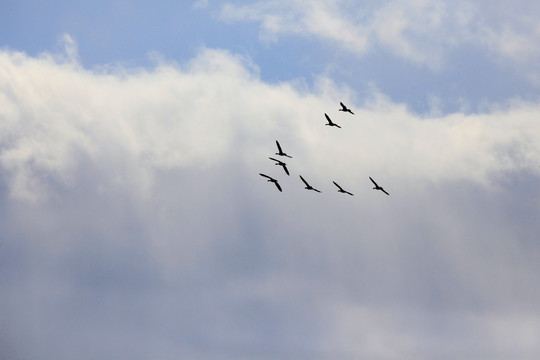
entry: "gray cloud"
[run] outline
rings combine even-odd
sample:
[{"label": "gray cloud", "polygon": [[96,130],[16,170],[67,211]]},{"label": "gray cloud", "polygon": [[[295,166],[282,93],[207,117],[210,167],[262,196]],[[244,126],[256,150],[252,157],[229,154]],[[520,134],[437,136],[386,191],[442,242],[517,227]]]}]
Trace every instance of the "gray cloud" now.
[{"label": "gray cloud", "polygon": [[[1,262],[0,335],[9,357],[26,359],[119,358],[147,359],[350,358],[415,359],[470,357],[535,359],[540,353],[536,339],[539,332],[538,229],[538,104],[517,101],[507,110],[491,109],[483,114],[420,118],[377,93],[365,104],[349,102],[358,115],[349,118],[337,112],[336,104],[352,92],[322,79],[317,88],[302,91],[287,83],[271,85],[259,81],[256,68],[249,60],[223,51],[206,49],[188,65],[162,64],[151,70],[118,69],[107,73],[84,69],[75,61],[46,56],[34,58],[9,51],[0,52],[0,117],[0,190]],[[295,157],[288,162],[292,175],[286,178],[266,157],[275,153],[275,138]],[[285,190],[280,194],[257,173],[267,172],[278,177]],[[304,192],[297,174],[302,173],[324,193]],[[368,176],[373,176],[392,193],[390,198],[372,190]],[[343,124],[342,132],[324,126],[324,111]],[[336,180],[355,193],[354,197],[340,196],[330,181]]]}]

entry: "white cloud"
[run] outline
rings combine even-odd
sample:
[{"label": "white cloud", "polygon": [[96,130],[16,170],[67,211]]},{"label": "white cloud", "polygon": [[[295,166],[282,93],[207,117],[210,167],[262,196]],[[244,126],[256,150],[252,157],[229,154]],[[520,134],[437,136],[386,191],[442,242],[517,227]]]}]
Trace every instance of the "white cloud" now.
[{"label": "white cloud", "polygon": [[[348,102],[358,113],[352,120],[335,111],[336,103],[349,95],[327,81],[322,81],[316,93],[304,94],[287,84],[268,85],[259,80],[256,68],[244,59],[221,50],[204,50],[198,57],[182,68],[164,62],[152,70],[127,70],[120,74],[95,72],[83,69],[75,63],[56,62],[51,56],[32,58],[20,53],[3,51],[0,58],[4,72],[0,80],[3,85],[1,139],[3,147],[0,157],[1,164],[10,176],[13,193],[28,198],[39,193],[39,173],[44,172],[67,181],[77,161],[77,154],[82,152],[96,161],[129,162],[139,178],[150,178],[158,168],[204,167],[233,156],[245,158],[252,167],[257,156],[268,150],[276,136],[285,138],[288,146],[305,155],[308,165],[346,172],[350,178],[365,177],[361,170],[345,171],[351,161],[382,175],[436,180],[463,179],[487,183],[492,172],[521,170],[534,167],[540,157],[538,137],[538,104],[514,102],[510,108],[483,114],[452,114],[441,118],[423,119],[411,113],[401,104],[394,104],[379,94],[365,105]],[[323,127],[325,111],[346,129],[334,133]],[[359,159],[350,157],[353,153],[370,154]],[[318,156],[313,156],[314,151],[322,151]],[[335,161],[336,153],[343,161]]]},{"label": "white cloud", "polygon": [[336,3],[320,1],[314,1],[310,2],[302,1],[283,2],[279,1],[271,1],[269,2],[261,2],[244,6],[238,6],[228,3],[222,8],[221,17],[226,21],[239,21],[243,20],[260,22],[263,30],[262,37],[268,39],[277,40],[276,36],[289,33],[314,35],[330,41],[335,41],[354,52],[363,53],[368,42],[362,28],[358,28],[353,24],[342,20]]}]

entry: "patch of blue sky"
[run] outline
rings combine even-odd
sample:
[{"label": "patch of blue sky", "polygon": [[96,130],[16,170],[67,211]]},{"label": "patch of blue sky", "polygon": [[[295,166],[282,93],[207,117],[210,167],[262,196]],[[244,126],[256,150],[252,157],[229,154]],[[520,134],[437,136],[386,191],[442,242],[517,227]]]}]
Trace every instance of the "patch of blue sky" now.
[{"label": "patch of blue sky", "polygon": [[514,67],[501,67],[484,53],[472,47],[464,47],[450,54],[441,69],[431,70],[421,65],[392,56],[384,51],[374,51],[360,59],[343,54],[332,68],[332,78],[357,90],[360,97],[369,97],[374,87],[395,102],[407,104],[411,111],[421,114],[435,113],[441,115],[460,111],[467,113],[481,112],[494,103],[503,104],[517,98],[530,101],[536,101],[540,93],[538,88]]},{"label": "patch of blue sky", "polygon": [[464,44],[446,53],[441,66],[435,69],[395,55],[384,49],[376,46],[363,54],[352,53],[328,41],[321,41],[315,37],[304,37],[291,34],[281,34],[273,41],[261,38],[260,28],[256,23],[223,21],[219,16],[220,6],[203,2],[186,2],[164,1],[151,4],[143,1],[83,2],[67,3],[63,1],[42,2],[33,0],[18,2],[10,0],[0,3],[0,21],[3,25],[0,34],[0,45],[35,56],[44,51],[58,50],[58,39],[66,32],[77,42],[80,63],[89,68],[118,63],[136,67],[154,66],[150,53],[159,53],[168,61],[184,63],[190,60],[204,47],[224,49],[248,58],[258,67],[261,80],[271,83],[301,80],[310,89],[319,76],[327,76],[339,84],[349,86],[357,94],[356,103],[361,103],[376,89],[396,102],[405,103],[411,111],[421,114],[436,113],[440,115],[459,111],[472,112],[481,111],[486,104],[503,103],[516,98],[534,102],[538,97],[540,88],[521,73],[518,65],[509,65],[492,58],[488,52],[477,47]]},{"label": "patch of blue sky", "polygon": [[[61,1],[45,3],[37,1],[3,3],[0,17],[4,30],[0,34],[0,45],[26,52],[30,55],[35,55],[54,47],[60,35],[66,33],[76,40],[79,46],[79,55],[84,66],[100,65],[116,62],[127,62],[137,65],[146,65],[149,52],[156,51],[175,60],[193,57],[194,52],[185,50],[195,48],[204,42],[200,36],[209,35],[208,16],[207,12],[194,9],[191,2],[183,2],[165,1],[157,3],[117,1],[111,2],[102,1],[89,3],[77,2],[68,5]],[[224,31],[213,26],[209,30],[215,29],[218,34]],[[217,27],[226,25],[216,22]]]}]

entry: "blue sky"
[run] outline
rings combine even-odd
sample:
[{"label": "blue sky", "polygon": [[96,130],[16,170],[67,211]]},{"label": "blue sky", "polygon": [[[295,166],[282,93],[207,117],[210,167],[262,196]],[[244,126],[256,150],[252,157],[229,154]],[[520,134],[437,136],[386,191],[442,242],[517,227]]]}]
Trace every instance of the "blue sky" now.
[{"label": "blue sky", "polygon": [[[328,73],[335,80],[355,88],[361,96],[367,96],[374,85],[397,102],[407,103],[413,110],[421,113],[429,110],[429,99],[433,96],[446,98],[443,111],[456,112],[464,101],[470,103],[471,111],[476,111],[481,102],[501,102],[514,97],[530,100],[537,98],[538,83],[532,83],[524,76],[535,63],[523,65],[522,60],[510,59],[513,55],[501,56],[496,44],[480,44],[494,39],[471,41],[472,34],[458,34],[454,23],[455,12],[471,12],[467,31],[474,32],[480,24],[490,31],[503,33],[508,29],[528,46],[533,47],[537,35],[527,31],[534,26],[527,17],[531,17],[539,11],[528,1],[517,2],[514,9],[506,9],[504,3],[463,2],[453,5],[442,2],[428,2],[423,5],[399,5],[394,8],[423,7],[427,15],[440,10],[442,19],[434,34],[457,38],[442,41],[425,33],[411,34],[412,53],[432,53],[434,58],[442,57],[440,69],[430,69],[424,60],[408,61],[401,56],[394,56],[392,47],[375,41],[365,53],[359,55],[352,46],[340,46],[338,39],[319,37],[309,29],[288,30],[286,22],[281,29],[265,29],[264,16],[253,11],[254,15],[226,15],[244,9],[240,3],[186,2],[160,2],[149,7],[146,2],[134,1],[103,2],[96,5],[70,4],[60,1],[47,4],[40,2],[2,2],[2,21],[4,28],[0,36],[3,45],[35,55],[44,51],[59,50],[58,39],[65,32],[78,42],[81,65],[91,67],[114,63],[122,63],[128,66],[151,66],[150,53],[156,52],[171,60],[181,63],[188,61],[203,47],[226,49],[249,57],[259,68],[262,80],[273,82],[301,79],[311,84],[316,76]],[[359,25],[383,7],[369,2],[342,2],[344,8],[343,21],[353,20]],[[302,19],[302,2],[293,2],[290,10],[280,6],[278,2],[268,2],[268,16],[275,16],[278,11],[291,11],[293,18]],[[525,55],[535,60],[537,56],[535,48]],[[424,14],[411,12],[414,21]],[[261,3],[256,3],[251,7],[258,9]],[[391,3],[384,3],[387,8],[392,8]],[[354,12],[362,15],[355,19]],[[336,8],[326,5],[320,8]],[[477,25],[471,22],[478,19]]]},{"label": "blue sky", "polygon": [[[488,358],[537,359],[540,354],[539,220],[540,216],[540,69],[540,8],[533,2],[412,0],[390,1],[203,1],[158,3],[115,1],[74,4],[63,2],[5,1],[0,4],[0,268],[0,359],[132,358],[137,359],[471,359]],[[288,176],[268,158],[276,153],[276,138],[293,158],[285,160],[292,175]],[[282,194],[258,173],[273,175],[283,187]],[[320,194],[304,190],[299,174],[320,190]],[[369,176],[385,187],[391,196],[373,190]],[[355,116],[338,111],[340,100],[353,109]],[[339,194],[332,181],[338,182],[355,196]],[[326,112],[342,129],[324,126]]]}]

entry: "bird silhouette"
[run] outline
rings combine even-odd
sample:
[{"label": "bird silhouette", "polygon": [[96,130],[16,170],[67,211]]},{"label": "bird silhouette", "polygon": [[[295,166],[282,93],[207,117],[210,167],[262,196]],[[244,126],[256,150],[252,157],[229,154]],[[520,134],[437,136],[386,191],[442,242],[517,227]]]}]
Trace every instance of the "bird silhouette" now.
[{"label": "bird silhouette", "polygon": [[324,125],[330,126],[334,126],[340,128],[342,127],[338,125],[334,123],[333,123],[329,116],[326,113],[324,114],[328,122],[328,123]]},{"label": "bird silhouette", "polygon": [[278,149],[278,153],[275,153],[275,155],[283,156],[287,157],[292,158],[292,156],[290,156],[282,151],[282,149],[278,141],[276,139],[276,144]]},{"label": "bird silhouette", "polygon": [[306,186],[305,189],[310,190],[316,191],[316,192],[320,193],[322,192],[315,188],[314,188],[309,184],[308,183],[301,175],[299,175],[301,179]]},{"label": "bird silhouette", "polygon": [[341,186],[334,181],[333,182],[338,188],[338,192],[343,193],[349,194],[349,195],[353,196],[353,194],[349,192],[344,190]]},{"label": "bird silhouette", "polygon": [[354,113],[341,102],[340,103],[340,104],[342,108],[340,109],[338,109],[338,111],[349,112],[349,113],[354,115]]},{"label": "bird silhouette", "polygon": [[287,175],[290,175],[286,165],[287,164],[279,160],[272,157],[270,157],[268,158],[276,162],[275,166],[276,165],[279,165],[283,167],[284,170]]},{"label": "bird silhouette", "polygon": [[373,189],[377,190],[381,190],[383,192],[388,195],[390,195],[389,193],[385,191],[383,187],[379,186],[371,177],[369,177],[372,182],[375,186]]},{"label": "bird silhouette", "polygon": [[261,173],[258,175],[260,175],[268,179],[267,181],[269,182],[273,182],[276,186],[279,191],[282,192],[282,189],[277,180],[267,175]]}]

